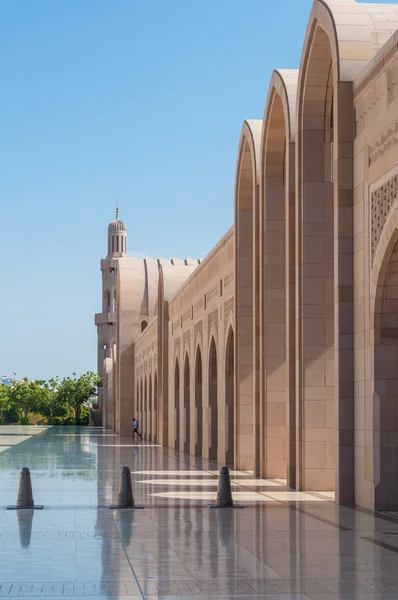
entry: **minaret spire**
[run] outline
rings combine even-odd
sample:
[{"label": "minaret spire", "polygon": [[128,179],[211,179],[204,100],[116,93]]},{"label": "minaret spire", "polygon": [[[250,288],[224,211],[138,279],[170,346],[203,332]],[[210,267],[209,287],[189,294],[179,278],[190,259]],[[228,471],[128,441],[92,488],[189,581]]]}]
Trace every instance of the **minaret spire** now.
[{"label": "minaret spire", "polygon": [[118,198],[117,196],[116,211],[116,220],[120,219],[119,218],[119,213],[118,202]]}]

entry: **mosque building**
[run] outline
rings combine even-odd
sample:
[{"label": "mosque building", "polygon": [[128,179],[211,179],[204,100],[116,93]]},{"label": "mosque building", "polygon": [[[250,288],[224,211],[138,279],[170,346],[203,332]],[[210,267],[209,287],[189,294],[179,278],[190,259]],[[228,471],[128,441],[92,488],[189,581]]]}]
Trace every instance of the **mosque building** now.
[{"label": "mosque building", "polygon": [[141,259],[127,256],[127,228],[118,217],[108,227],[108,256],[101,261],[103,287],[102,312],[95,317],[98,330],[98,369],[104,380],[99,401],[103,425],[121,435],[131,435],[133,415],[138,418],[145,439],[270,479],[286,479],[289,487],[299,490],[334,492],[337,503],[375,509],[398,509],[398,198],[398,4],[362,4],[353,0],[314,0],[298,70],[275,70],[272,74],[262,119],[244,121],[237,153],[233,225],[203,260]]}]

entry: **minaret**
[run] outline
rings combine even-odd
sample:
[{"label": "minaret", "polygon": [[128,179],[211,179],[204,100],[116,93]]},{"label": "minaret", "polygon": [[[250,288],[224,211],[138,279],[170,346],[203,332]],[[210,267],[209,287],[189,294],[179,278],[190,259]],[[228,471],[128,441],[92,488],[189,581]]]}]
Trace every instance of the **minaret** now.
[{"label": "minaret", "polygon": [[120,209],[116,208],[116,219],[109,224],[108,231],[108,253],[107,258],[114,258],[126,256],[127,252],[126,241],[127,243],[127,232],[125,224],[119,219],[119,210]]},{"label": "minaret", "polygon": [[[116,316],[117,286],[117,273],[119,261],[127,257],[127,229],[125,225],[119,218],[119,209],[116,207],[116,219],[109,224],[108,229],[108,252],[106,258],[101,260],[102,284],[102,312],[95,315],[95,325],[97,326],[98,338],[98,344],[97,351],[98,357],[97,364],[98,372],[105,384],[104,375],[106,371],[105,364],[106,359],[113,361],[113,349],[116,342]],[[110,428],[114,427],[113,417],[114,411],[107,401],[107,390],[103,388],[99,391],[98,402],[102,417],[102,425]]]}]

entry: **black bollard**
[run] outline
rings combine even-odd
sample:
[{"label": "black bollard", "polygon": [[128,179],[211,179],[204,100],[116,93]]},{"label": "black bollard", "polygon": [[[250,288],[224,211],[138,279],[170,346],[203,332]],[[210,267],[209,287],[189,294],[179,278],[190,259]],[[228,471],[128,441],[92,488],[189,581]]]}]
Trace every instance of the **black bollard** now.
[{"label": "black bollard", "polygon": [[19,487],[17,501],[16,506],[12,505],[7,507],[8,510],[35,509],[43,509],[43,505],[36,505],[34,504],[30,471],[26,466],[21,469],[20,476]]},{"label": "black bollard", "polygon": [[131,477],[131,473],[129,467],[124,466],[121,471],[119,489],[117,501],[118,503],[115,505],[110,505],[109,508],[112,509],[141,509],[145,507],[136,505],[135,506],[133,495]]},{"label": "black bollard", "polygon": [[220,469],[218,484],[217,496],[215,505],[206,505],[210,508],[244,508],[240,506],[235,506],[233,502],[231,488],[230,475],[228,467],[224,466]]}]

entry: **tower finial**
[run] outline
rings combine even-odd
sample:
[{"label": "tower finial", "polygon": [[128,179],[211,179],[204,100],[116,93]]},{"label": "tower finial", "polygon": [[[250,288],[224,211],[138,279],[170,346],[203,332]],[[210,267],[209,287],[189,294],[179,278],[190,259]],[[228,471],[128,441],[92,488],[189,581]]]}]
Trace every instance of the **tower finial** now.
[{"label": "tower finial", "polygon": [[118,202],[118,198],[117,196],[116,211],[116,220],[120,219],[119,218],[119,213]]}]

